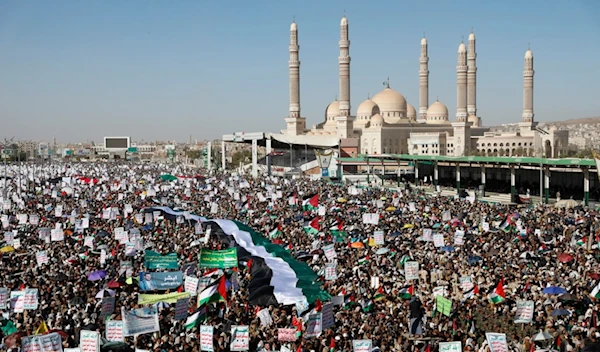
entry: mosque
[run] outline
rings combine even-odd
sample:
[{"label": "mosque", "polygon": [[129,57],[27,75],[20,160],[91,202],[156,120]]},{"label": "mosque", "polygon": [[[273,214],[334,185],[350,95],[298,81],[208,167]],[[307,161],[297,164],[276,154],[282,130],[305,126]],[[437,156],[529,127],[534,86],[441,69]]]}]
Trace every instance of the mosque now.
[{"label": "mosque", "polygon": [[534,61],[532,50],[525,51],[523,77],[523,111],[517,132],[505,133],[492,132],[484,126],[477,112],[477,91],[476,38],[474,32],[468,36],[468,46],[461,42],[458,47],[457,60],[457,107],[454,119],[450,119],[447,107],[440,101],[430,102],[429,95],[428,44],[426,38],[421,38],[419,64],[419,95],[418,110],[406,101],[403,95],[390,87],[389,80],[383,90],[359,104],[355,114],[351,111],[350,92],[350,47],[348,19],[344,16],[340,22],[339,61],[339,98],[332,102],[326,107],[323,121],[309,129],[306,125],[306,118],[301,116],[300,91],[300,68],[298,27],[295,21],[291,24],[289,52],[289,88],[290,98],[289,113],[285,120],[287,127],[280,133],[270,133],[270,138],[284,143],[317,146],[353,146],[359,154],[397,154],[463,156],[475,155],[488,156],[534,156],[543,153],[546,158],[557,158],[566,154],[568,143],[568,131],[560,131],[554,128],[547,131],[539,129],[534,119],[533,98]]}]

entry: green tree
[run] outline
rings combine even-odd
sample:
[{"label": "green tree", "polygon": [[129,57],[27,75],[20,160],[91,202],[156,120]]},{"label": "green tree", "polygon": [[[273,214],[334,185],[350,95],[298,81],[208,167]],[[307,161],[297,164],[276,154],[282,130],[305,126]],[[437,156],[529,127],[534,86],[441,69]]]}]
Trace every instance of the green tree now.
[{"label": "green tree", "polygon": [[233,167],[237,167],[240,163],[241,162],[243,164],[248,162],[251,157],[252,154],[250,150],[242,150],[237,152],[233,153],[232,158],[232,165]]},{"label": "green tree", "polygon": [[193,160],[198,159],[202,157],[202,150],[189,150],[186,152],[186,156],[191,159]]}]

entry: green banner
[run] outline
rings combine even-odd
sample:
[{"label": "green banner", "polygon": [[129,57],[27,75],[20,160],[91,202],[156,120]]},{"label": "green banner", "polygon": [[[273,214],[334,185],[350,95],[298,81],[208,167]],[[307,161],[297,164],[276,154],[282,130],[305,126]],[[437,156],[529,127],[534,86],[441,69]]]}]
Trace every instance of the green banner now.
[{"label": "green banner", "polygon": [[233,248],[225,250],[212,250],[202,249],[199,258],[199,266],[207,268],[217,268],[221,269],[237,267],[238,265],[237,252],[237,248]]},{"label": "green banner", "polygon": [[178,269],[178,259],[176,253],[171,253],[164,256],[160,254],[150,250],[146,250],[144,260],[146,269]]},{"label": "green banner", "polygon": [[452,305],[452,301],[440,295],[437,295],[436,298],[437,311],[447,316],[451,316]]}]

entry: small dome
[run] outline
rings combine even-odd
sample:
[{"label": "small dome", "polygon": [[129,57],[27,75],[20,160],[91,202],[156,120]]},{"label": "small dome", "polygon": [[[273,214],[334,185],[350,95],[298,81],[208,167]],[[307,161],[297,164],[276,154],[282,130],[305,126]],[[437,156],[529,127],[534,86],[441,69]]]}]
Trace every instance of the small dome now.
[{"label": "small dome", "polygon": [[297,25],[295,21],[291,23],[290,30],[292,31],[296,31],[297,29]]},{"label": "small dome", "polygon": [[427,40],[424,36],[421,40],[421,45],[427,45]]},{"label": "small dome", "polygon": [[376,114],[372,116],[371,121],[371,127],[376,126],[382,126],[384,121],[382,116],[380,114]]},{"label": "small dome", "polygon": [[335,100],[329,104],[326,110],[326,118],[330,118],[339,116],[339,101]]},{"label": "small dome", "polygon": [[446,106],[442,103],[438,101],[436,101],[428,108],[427,113],[427,122],[434,123],[443,123],[448,121],[448,110]]},{"label": "small dome", "polygon": [[347,16],[343,16],[342,20],[341,18],[341,22],[340,24],[341,26],[345,26],[348,25],[348,21],[346,17]]},{"label": "small dome", "polygon": [[395,91],[388,87],[383,90],[375,95],[372,99],[377,105],[380,109],[380,113],[397,112],[406,113],[406,107],[407,105],[406,100],[403,95]]},{"label": "small dome", "polygon": [[379,113],[379,108],[376,103],[372,100],[371,99],[367,99],[361,103],[358,107],[357,112],[357,116],[360,117],[371,117],[374,115]]},{"label": "small dome", "polygon": [[474,115],[470,115],[467,121],[471,123],[473,127],[479,127],[480,120],[479,117],[478,117]]},{"label": "small dome", "polygon": [[461,53],[466,52],[466,47],[464,43],[462,41],[458,48],[458,53]]},{"label": "small dome", "polygon": [[469,35],[468,40],[471,41],[471,40],[475,40],[475,36],[473,32],[472,31]]},{"label": "small dome", "polygon": [[416,119],[416,115],[417,116],[415,108],[412,105],[408,104],[407,105],[407,117],[410,119]]},{"label": "small dome", "polygon": [[533,54],[531,50],[529,49],[528,49],[525,54],[525,58],[524,56],[525,59],[529,59],[533,58]]}]

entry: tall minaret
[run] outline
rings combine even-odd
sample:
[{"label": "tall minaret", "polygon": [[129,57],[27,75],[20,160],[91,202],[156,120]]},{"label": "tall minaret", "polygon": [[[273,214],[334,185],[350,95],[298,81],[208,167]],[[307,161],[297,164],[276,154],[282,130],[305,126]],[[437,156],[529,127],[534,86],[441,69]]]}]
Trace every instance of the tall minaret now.
[{"label": "tall minaret", "polygon": [[476,106],[476,73],[477,69],[476,64],[476,41],[475,36],[473,32],[471,32],[468,39],[467,69],[467,88],[468,92],[467,97],[467,108],[468,116],[476,116],[477,111]]},{"label": "tall minaret", "polygon": [[424,36],[421,40],[420,67],[419,74],[419,116],[418,114],[420,120],[427,120],[428,98],[428,78],[429,74],[428,67],[428,51],[427,40]]},{"label": "tall minaret", "polygon": [[524,60],[523,83],[523,111],[522,116],[523,122],[534,122],[533,97],[533,82],[534,76],[533,59],[533,55],[532,50],[528,49],[525,54]]},{"label": "tall minaret", "polygon": [[298,34],[297,25],[294,20],[290,28],[289,62],[289,81],[290,87],[289,91],[290,95],[289,118],[301,118],[300,101],[300,77],[299,73],[300,67],[299,55]]},{"label": "tall minaret", "polygon": [[341,20],[340,29],[340,37],[339,46],[340,50],[339,61],[339,89],[340,97],[339,106],[340,116],[350,116],[350,63],[351,59],[349,55],[349,47],[350,45],[348,29],[348,21],[345,15]]},{"label": "tall minaret", "polygon": [[458,48],[457,78],[457,101],[456,122],[465,122],[467,117],[467,52],[465,44],[462,41]]}]

